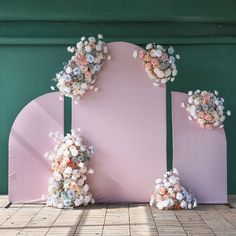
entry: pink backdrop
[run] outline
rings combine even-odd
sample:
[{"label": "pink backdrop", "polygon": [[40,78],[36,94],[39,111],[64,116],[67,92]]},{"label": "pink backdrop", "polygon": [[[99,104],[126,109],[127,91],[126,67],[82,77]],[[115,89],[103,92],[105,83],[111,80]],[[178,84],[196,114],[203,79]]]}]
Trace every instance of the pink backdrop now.
[{"label": "pink backdrop", "polygon": [[14,203],[41,202],[45,200],[42,196],[47,193],[48,181],[50,174],[51,165],[44,155],[46,152],[50,152],[54,145],[53,140],[49,138],[49,132],[53,132],[58,131],[63,134],[64,112],[64,108],[63,110],[64,103],[59,100],[59,93],[57,92],[46,94],[37,98],[24,107],[17,117],[11,129],[9,140],[9,200]]},{"label": "pink backdrop", "polygon": [[173,164],[179,171],[183,185],[192,190],[196,195],[196,197],[200,203],[227,203],[227,158],[226,139],[224,129],[205,130],[200,128],[196,122],[187,120],[188,114],[181,106],[182,101],[186,102],[188,97],[186,93],[172,92],[172,113],[173,135]]},{"label": "pink backdrop", "polygon": [[109,43],[109,49],[111,56],[111,61],[107,61],[99,75],[96,84],[100,89],[98,92],[91,91],[83,97],[80,103],[73,106],[73,127],[76,128],[80,127],[83,135],[87,138],[88,143],[96,146],[96,152],[90,165],[95,169],[95,173],[89,180],[91,186],[91,190],[97,202],[148,202],[153,189],[155,179],[163,174],[166,170],[166,87],[154,87],[151,80],[148,77],[140,60],[136,59],[132,56],[134,49],[141,49],[137,46],[129,43],[121,42]]}]

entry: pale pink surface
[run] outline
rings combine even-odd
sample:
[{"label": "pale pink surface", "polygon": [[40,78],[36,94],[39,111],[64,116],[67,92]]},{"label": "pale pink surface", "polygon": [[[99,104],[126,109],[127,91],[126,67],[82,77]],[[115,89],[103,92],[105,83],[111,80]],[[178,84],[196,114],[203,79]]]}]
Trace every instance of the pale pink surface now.
[{"label": "pale pink surface", "polygon": [[17,117],[12,127],[9,139],[9,200],[14,203],[37,202],[42,202],[46,199],[41,196],[47,193],[48,179],[50,175],[51,163],[45,158],[44,153],[53,151],[54,141],[48,136],[50,132],[54,132],[58,131],[63,134],[64,120],[64,103],[59,100],[59,95],[58,91],[53,93],[46,94],[37,98],[24,107]]},{"label": "pale pink surface", "polygon": [[200,128],[198,124],[194,121],[188,121],[188,113],[181,107],[181,103],[187,101],[188,95],[184,93],[172,92],[172,113],[173,135],[173,166],[179,170],[181,179],[183,184],[186,188],[191,189],[200,203],[227,203],[227,151],[226,138],[224,130],[217,128],[213,130],[208,130]]},{"label": "pale pink surface", "polygon": [[161,176],[166,170],[166,87],[154,87],[151,81],[145,71],[141,61],[132,57],[134,49],[141,49],[137,46],[129,43],[121,42],[115,42],[108,45],[111,57],[111,60],[106,62],[99,74],[96,84],[100,89],[98,92],[91,91],[83,97],[78,105],[73,105],[73,127],[76,128],[80,127],[89,144],[94,145],[96,149],[95,155],[91,161],[91,165],[95,170],[95,174],[89,178],[91,190],[97,202],[148,202],[154,186],[155,179]]}]

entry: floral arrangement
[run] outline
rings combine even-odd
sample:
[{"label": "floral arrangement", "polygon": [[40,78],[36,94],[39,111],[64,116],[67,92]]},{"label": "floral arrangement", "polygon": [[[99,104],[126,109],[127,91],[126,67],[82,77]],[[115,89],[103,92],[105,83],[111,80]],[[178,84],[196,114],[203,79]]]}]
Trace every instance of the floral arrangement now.
[{"label": "floral arrangement", "polygon": [[[63,95],[70,97],[76,102],[78,102],[83,94],[85,94],[87,90],[91,89],[98,90],[94,85],[96,81],[96,76],[97,72],[101,69],[106,59],[110,59],[110,56],[108,56],[108,48],[106,44],[102,41],[103,37],[100,33],[97,39],[89,36],[87,40],[86,37],[82,37],[80,41],[73,47],[68,47],[67,50],[74,54],[68,62],[64,64],[63,70],[56,74],[56,78],[54,79],[57,83],[56,86]],[[52,90],[56,89],[52,86],[50,86]]]},{"label": "floral arrangement", "polygon": [[52,161],[52,175],[49,180],[48,192],[47,199],[47,205],[50,206],[61,208],[73,206],[73,207],[77,207],[81,205],[86,205],[89,203],[93,203],[95,202],[92,195],[89,191],[89,186],[90,185],[86,184],[87,174],[93,174],[94,170],[88,168],[88,163],[92,156],[95,148],[92,146],[86,147],[88,146],[83,145],[83,140],[79,133],[72,130],[71,134],[67,134],[64,138],[57,133],[49,135],[55,138],[56,143],[52,153],[48,157],[49,160]]},{"label": "floral arrangement", "polygon": [[179,175],[177,169],[172,169],[174,170],[168,171],[163,175],[163,179],[160,178],[156,180],[156,183],[154,191],[152,195],[151,194],[150,206],[155,205],[158,209],[162,210],[163,209],[191,209],[196,207],[197,205],[197,201],[196,199],[192,193],[187,191],[186,190],[182,185],[181,187]]},{"label": "floral arrangement", "polygon": [[[182,102],[181,106],[187,110],[189,114],[188,118],[190,119],[188,120],[196,120],[198,124],[199,124],[201,128],[212,129],[215,127],[223,128],[224,126],[225,117],[224,106],[224,99],[217,96],[219,95],[218,91],[210,92],[203,90],[205,91],[196,90],[195,92],[191,91],[188,92],[189,97],[186,106],[184,102]],[[225,115],[231,116],[231,112],[228,110]]]},{"label": "floral arrangement", "polygon": [[160,45],[157,45],[153,43],[150,43],[146,45],[146,49],[147,51],[140,50],[140,51],[135,50],[133,53],[133,57],[141,59],[143,62],[145,69],[149,76],[149,78],[153,80],[153,85],[156,86],[167,83],[170,80],[172,83],[175,79],[176,74],[177,76],[176,61],[175,59],[180,59],[180,55],[174,55],[174,48],[171,46],[167,48],[167,49]]}]

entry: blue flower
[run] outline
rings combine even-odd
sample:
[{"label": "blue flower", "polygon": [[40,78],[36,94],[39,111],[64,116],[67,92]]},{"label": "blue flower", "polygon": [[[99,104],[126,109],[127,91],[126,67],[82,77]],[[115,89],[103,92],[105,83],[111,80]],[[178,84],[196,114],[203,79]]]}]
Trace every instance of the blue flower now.
[{"label": "blue flower", "polygon": [[86,58],[89,63],[93,63],[94,61],[94,56],[92,54],[88,54],[86,57]]},{"label": "blue flower", "polygon": [[74,75],[80,75],[81,73],[81,71],[79,67],[75,67],[73,70]]},{"label": "blue flower", "polygon": [[207,111],[209,107],[208,106],[207,104],[203,104],[202,108],[203,106],[203,110]]},{"label": "blue flower", "polygon": [[193,201],[193,197],[191,193],[188,193],[186,197],[187,202],[191,203]]},{"label": "blue flower", "polygon": [[93,146],[89,146],[88,148],[91,153],[93,154],[95,151],[95,147]]},{"label": "blue flower", "polygon": [[67,195],[69,199],[74,198],[72,197],[76,194],[71,190],[68,190],[67,193]]},{"label": "blue flower", "polygon": [[98,64],[94,64],[96,65],[94,67],[95,71],[99,71],[101,68],[102,67]]},{"label": "blue flower", "polygon": [[174,49],[171,45],[168,49],[168,53],[171,54],[175,53],[174,52]]},{"label": "blue flower", "polygon": [[72,79],[70,75],[66,74],[64,74],[64,80],[69,81]]},{"label": "blue flower", "polygon": [[169,63],[174,64],[175,62],[175,57],[171,56],[170,55],[169,62]]},{"label": "blue flower", "polygon": [[67,199],[66,198],[63,202],[64,206],[67,207],[71,206],[71,200]]}]

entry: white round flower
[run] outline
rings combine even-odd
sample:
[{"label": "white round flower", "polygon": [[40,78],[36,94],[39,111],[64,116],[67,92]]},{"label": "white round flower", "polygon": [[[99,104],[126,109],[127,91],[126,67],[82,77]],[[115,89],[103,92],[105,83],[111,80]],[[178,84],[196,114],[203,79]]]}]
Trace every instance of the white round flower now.
[{"label": "white round flower", "polygon": [[66,70],[65,70],[67,74],[71,74],[73,70],[72,69],[72,68],[68,66],[67,68],[66,66]]},{"label": "white round flower", "polygon": [[133,55],[134,58],[137,58],[138,54],[138,51],[136,50],[134,50]]},{"label": "white round flower", "polygon": [[84,191],[87,192],[89,191],[89,185],[87,184],[85,184],[83,188]]},{"label": "white round flower", "polygon": [[96,51],[101,51],[102,49],[103,48],[99,45],[96,45],[95,49],[96,47]]},{"label": "white round flower", "polygon": [[79,179],[77,182],[78,186],[83,186],[84,184],[84,180],[83,179]]},{"label": "white round flower", "polygon": [[70,152],[66,149],[63,153],[64,156],[67,157],[70,155]]},{"label": "white round flower", "polygon": [[56,206],[60,209],[64,208],[64,205],[61,203],[60,203]]},{"label": "white round flower", "polygon": [[162,206],[165,208],[167,208],[169,204],[169,199],[162,201]]},{"label": "white round flower", "polygon": [[87,203],[89,203],[91,200],[91,196],[90,195],[86,195],[84,198],[84,202]]},{"label": "white round flower", "polygon": [[72,149],[71,154],[72,156],[76,157],[78,154],[79,153],[77,149],[73,150]]},{"label": "white round flower", "polygon": [[157,208],[161,210],[164,208],[162,202],[157,202],[156,205]]},{"label": "white round flower", "polygon": [[94,43],[96,42],[96,39],[93,37],[89,37],[88,40],[89,42]]},{"label": "white round flower", "polygon": [[67,167],[64,172],[66,173],[64,174],[72,174],[73,171],[71,167]]},{"label": "white round flower", "polygon": [[92,49],[89,45],[85,47],[85,51],[87,52],[91,52],[92,50]]},{"label": "white round flower", "polygon": [[102,34],[98,34],[98,38],[101,39],[103,39],[103,35]]},{"label": "white round flower", "polygon": [[156,184],[159,184],[163,181],[161,180],[163,179],[159,178],[155,180]]},{"label": "white round flower", "polygon": [[82,89],[88,89],[88,87],[87,83],[82,83],[81,86]]},{"label": "white round flower", "polygon": [[226,113],[229,117],[231,115],[231,111],[228,110]]},{"label": "white round flower", "polygon": [[182,203],[180,204],[181,208],[185,209],[187,206],[187,202],[184,200],[180,202]]},{"label": "white round flower", "polygon": [[146,49],[148,50],[152,48],[153,47],[152,43],[150,43],[146,45]]},{"label": "white round flower", "polygon": [[62,179],[62,177],[60,173],[59,172],[55,172],[53,175],[54,179],[57,181],[63,180]]},{"label": "white round flower", "polygon": [[180,201],[183,199],[183,196],[179,191],[176,195],[176,199]]},{"label": "white round flower", "polygon": [[156,55],[157,57],[161,57],[162,55],[162,50],[158,49],[157,51],[156,49]]}]

